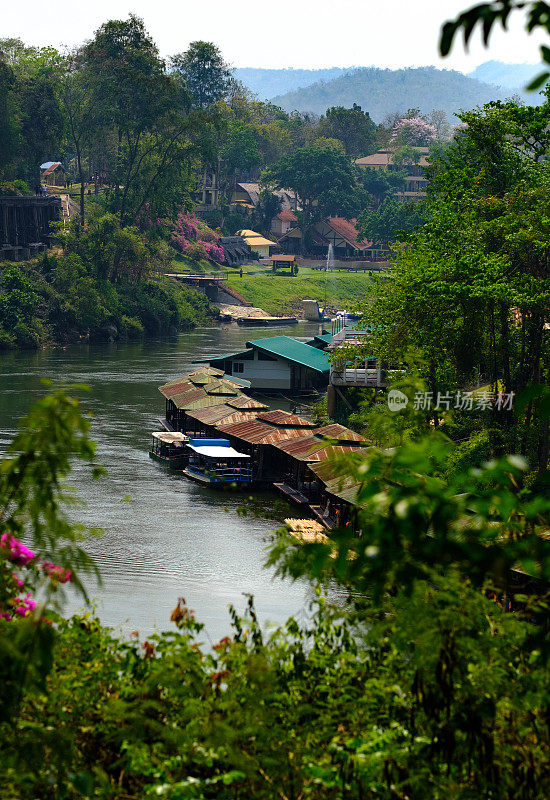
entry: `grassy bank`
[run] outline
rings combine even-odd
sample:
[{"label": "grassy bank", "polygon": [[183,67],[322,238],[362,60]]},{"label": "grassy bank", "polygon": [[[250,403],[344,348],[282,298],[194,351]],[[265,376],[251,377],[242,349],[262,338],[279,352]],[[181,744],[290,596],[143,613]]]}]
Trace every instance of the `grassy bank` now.
[{"label": "grassy bank", "polygon": [[[274,276],[268,273],[264,275],[253,275],[243,274],[242,279],[238,274],[230,277],[226,284],[242,294],[247,301],[271,314],[296,313],[302,310],[301,300],[312,299],[323,305],[325,296],[325,273],[304,269],[296,277],[284,276]],[[373,291],[373,279],[364,273],[343,274],[339,273],[330,273],[326,276],[327,298],[327,307],[332,310],[352,308]]]}]

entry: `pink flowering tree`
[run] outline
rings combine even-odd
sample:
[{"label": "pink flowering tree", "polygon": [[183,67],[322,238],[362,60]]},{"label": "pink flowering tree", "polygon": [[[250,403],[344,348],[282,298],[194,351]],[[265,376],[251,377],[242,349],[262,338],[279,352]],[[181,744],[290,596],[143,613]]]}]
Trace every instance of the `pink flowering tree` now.
[{"label": "pink flowering tree", "polygon": [[414,117],[412,118],[404,118],[398,121],[393,128],[390,140],[391,144],[398,147],[406,145],[411,146],[428,146],[437,136],[435,127],[420,117]]},{"label": "pink flowering tree", "polygon": [[219,243],[220,236],[207,225],[189,212],[180,212],[174,226],[171,237],[174,246],[182,253],[193,259],[203,258],[220,264],[224,259],[224,252]]}]

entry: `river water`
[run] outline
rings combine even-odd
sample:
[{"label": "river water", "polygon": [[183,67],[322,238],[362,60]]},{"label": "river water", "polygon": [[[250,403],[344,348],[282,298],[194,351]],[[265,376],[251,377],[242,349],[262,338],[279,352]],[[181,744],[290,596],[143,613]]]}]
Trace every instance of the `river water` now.
[{"label": "river water", "polygon": [[[306,613],[312,591],[304,584],[278,580],[263,565],[269,534],[279,523],[262,517],[240,515],[237,509],[247,504],[247,496],[215,492],[170,473],[148,457],[150,432],[158,428],[158,417],[164,415],[164,400],[157,387],[198,367],[193,361],[215,354],[240,351],[247,340],[272,335],[309,336],[318,332],[318,324],[302,323],[287,329],[249,330],[232,325],[196,329],[170,341],[84,345],[41,351],[25,351],[0,354],[0,452],[13,437],[20,417],[44,390],[39,381],[43,376],[63,383],[88,383],[92,392],[84,397],[85,407],[93,413],[92,436],[97,444],[97,461],[108,470],[104,479],[92,481],[83,465],[76,465],[69,481],[86,505],[78,511],[78,521],[105,529],[104,537],[90,541],[86,547],[100,568],[103,586],[88,579],[87,586],[103,622],[127,633],[137,628],[143,635],[170,628],[169,615],[181,595],[206,627],[206,636],[215,641],[228,633],[228,604],[233,603],[239,611],[245,608],[244,592],[253,594],[261,623],[280,623],[290,615]],[[67,613],[82,607],[82,600],[69,596]],[[263,495],[266,506],[273,506],[274,495]],[[272,407],[286,407],[279,401],[271,401]]]}]

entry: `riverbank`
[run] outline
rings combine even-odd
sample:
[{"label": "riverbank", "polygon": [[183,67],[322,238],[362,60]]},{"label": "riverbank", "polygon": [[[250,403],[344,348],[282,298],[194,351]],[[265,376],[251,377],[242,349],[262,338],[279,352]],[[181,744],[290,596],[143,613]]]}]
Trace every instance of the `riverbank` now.
[{"label": "riverbank", "polygon": [[37,259],[23,262],[0,262],[0,350],[19,348],[37,348],[90,341],[94,342],[139,339],[145,336],[174,335],[208,322],[218,313],[203,294],[153,271],[143,275],[114,281],[92,275],[75,255],[65,256],[49,252]]},{"label": "riverbank", "polygon": [[299,275],[294,277],[273,274],[267,271],[262,274],[241,274],[230,275],[227,285],[241,294],[252,306],[261,308],[269,315],[292,315],[301,317],[303,313],[302,299],[317,300],[322,307],[324,304],[326,287],[327,308],[331,311],[346,309],[350,310],[365,300],[374,291],[374,281],[368,274],[362,273],[347,274],[343,273],[325,273],[306,268],[300,270]]}]

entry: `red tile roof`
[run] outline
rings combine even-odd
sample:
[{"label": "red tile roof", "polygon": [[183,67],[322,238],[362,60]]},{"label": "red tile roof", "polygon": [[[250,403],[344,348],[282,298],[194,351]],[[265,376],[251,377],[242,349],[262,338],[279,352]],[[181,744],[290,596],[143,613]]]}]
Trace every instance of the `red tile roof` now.
[{"label": "red tile roof", "polygon": [[325,221],[335,232],[343,238],[353,247],[357,249],[364,249],[371,246],[372,243],[365,240],[358,240],[358,233],[355,227],[355,219],[349,220],[338,217],[328,217]]},{"label": "red tile roof", "polygon": [[289,209],[283,209],[278,215],[277,213],[277,218],[282,221],[293,222],[297,222],[298,219],[294,212]]}]

